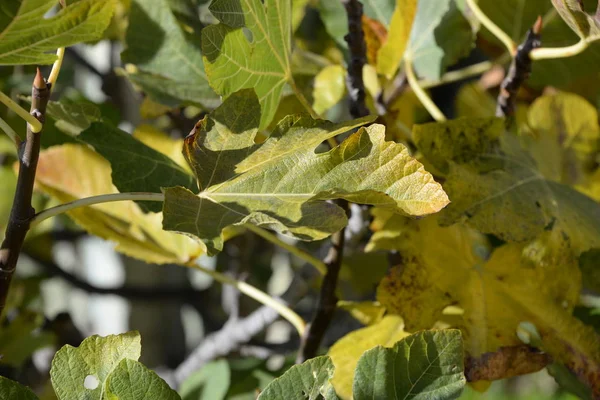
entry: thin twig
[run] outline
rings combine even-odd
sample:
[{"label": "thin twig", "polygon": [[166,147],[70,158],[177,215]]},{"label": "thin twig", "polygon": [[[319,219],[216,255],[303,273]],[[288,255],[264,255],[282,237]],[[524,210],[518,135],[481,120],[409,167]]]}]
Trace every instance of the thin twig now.
[{"label": "thin twig", "polygon": [[514,116],[517,93],[522,84],[527,80],[531,72],[532,61],[530,57],[531,50],[541,46],[540,34],[542,26],[542,18],[538,17],[533,27],[529,30],[523,43],[519,46],[508,71],[507,75],[501,85],[497,101],[496,116],[503,117],[509,117]]},{"label": "thin twig", "polygon": [[478,21],[499,40],[504,44],[508,51],[511,55],[515,54],[516,50],[516,45],[510,36],[509,36],[488,17],[479,7],[476,0],[466,0],[468,6],[471,11]]},{"label": "thin twig", "polygon": [[[18,257],[30,225],[30,220],[35,214],[31,201],[41,143],[41,132],[34,132],[31,124],[27,124],[26,140],[20,144],[18,153],[19,157],[19,170],[16,190],[4,240],[0,248],[0,316],[4,308],[11,280],[16,268]],[[32,87],[31,113],[39,123],[43,123],[47,105],[50,95],[51,87],[47,84],[38,68]]]},{"label": "thin twig", "polygon": [[[327,268],[327,272],[323,279],[315,313],[312,320],[302,336],[299,350],[297,355],[296,362],[301,363],[310,358],[315,357],[320,346],[325,333],[331,322],[338,300],[335,292],[337,287],[339,272],[342,264],[345,240],[345,228],[338,232],[333,234],[331,238],[332,247],[324,261]],[[342,0],[347,12],[349,32],[345,37],[351,54],[351,59],[348,69],[347,85],[350,96],[350,113],[354,119],[368,115],[369,111],[365,103],[365,90],[362,73],[366,60],[366,47],[362,25],[363,5],[357,0]],[[349,209],[348,201],[340,200],[336,203],[349,215]]]},{"label": "thin twig", "polygon": [[405,56],[405,61],[404,61],[407,79],[410,86],[413,91],[419,100],[425,108],[434,119],[439,122],[446,121],[446,117],[419,84],[415,75],[412,63],[412,58]]}]

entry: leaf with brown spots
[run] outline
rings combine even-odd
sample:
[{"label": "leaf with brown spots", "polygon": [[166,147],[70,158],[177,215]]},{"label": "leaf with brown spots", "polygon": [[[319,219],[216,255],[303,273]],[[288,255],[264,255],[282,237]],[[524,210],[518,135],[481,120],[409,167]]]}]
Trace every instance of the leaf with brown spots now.
[{"label": "leaf with brown spots", "polygon": [[[581,289],[581,275],[574,255],[565,236],[557,230],[547,232],[536,241],[524,244],[509,243],[493,249],[484,235],[462,224],[441,228],[434,216],[415,221],[376,208],[374,226],[378,229],[368,246],[369,250],[398,249],[404,261],[392,269],[379,285],[377,298],[388,311],[402,316],[409,331],[428,329],[440,322],[462,329],[465,342],[466,357],[471,363],[471,379],[498,379],[542,369],[548,361],[545,357],[525,356],[522,349],[523,343],[516,334],[519,324],[526,321],[535,325],[540,335],[543,350],[554,359],[563,363],[589,385],[600,391],[597,375],[600,371],[600,340],[591,327],[586,326],[571,314]],[[450,306],[459,313],[449,316]]]}]

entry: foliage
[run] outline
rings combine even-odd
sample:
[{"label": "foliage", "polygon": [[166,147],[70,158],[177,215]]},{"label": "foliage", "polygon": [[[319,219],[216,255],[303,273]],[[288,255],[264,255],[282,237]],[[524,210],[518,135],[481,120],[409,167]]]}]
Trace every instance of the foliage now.
[{"label": "foliage", "polygon": [[[473,398],[472,388],[485,391],[491,382],[514,378],[534,381],[541,370],[555,379],[557,397],[569,392],[583,399],[600,397],[600,256],[600,123],[599,119],[600,3],[593,0],[345,0],[67,0],[16,0],[0,5],[0,66],[0,101],[6,105],[0,116],[0,195],[0,227],[5,240],[0,251],[0,375],[0,399],[316,399],[440,399]],[[204,289],[124,288],[122,296],[154,301],[174,297],[202,314],[205,338],[190,358],[161,377],[140,362],[141,342],[137,332],[71,341],[63,337],[41,302],[48,276],[58,274],[86,291],[110,293],[53,264],[61,237],[85,233],[113,242],[118,253],[149,263],[180,265],[197,269],[271,309],[242,302],[215,284]],[[279,314],[297,329],[284,343],[271,343],[271,333],[255,339]],[[50,370],[31,378],[34,353],[45,346],[56,350]],[[541,46],[528,51],[526,63],[513,53],[529,31],[541,30]],[[81,55],[110,43],[108,72]],[[517,108],[514,117],[495,118],[496,98],[510,96]],[[51,72],[38,75],[32,95],[30,66],[53,64]],[[26,256],[49,271],[27,270]],[[316,277],[302,270],[304,262],[324,275]],[[278,287],[276,279],[292,281],[285,293]],[[80,85],[82,69],[96,76]],[[39,90],[52,91],[52,100],[43,100]],[[520,91],[506,89],[518,76]],[[103,81],[91,96],[94,79]],[[19,104],[32,104],[31,115]]]}]

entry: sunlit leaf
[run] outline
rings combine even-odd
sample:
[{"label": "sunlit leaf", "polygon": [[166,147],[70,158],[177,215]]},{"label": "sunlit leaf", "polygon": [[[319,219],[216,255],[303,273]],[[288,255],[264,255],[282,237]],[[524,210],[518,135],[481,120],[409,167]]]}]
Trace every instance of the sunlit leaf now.
[{"label": "sunlit leaf", "polygon": [[201,400],[224,399],[227,394],[231,381],[231,372],[229,364],[224,358],[206,363],[201,369],[197,371],[182,382],[179,392],[184,400]]},{"label": "sunlit leaf", "polygon": [[393,77],[399,66],[410,37],[413,22],[417,9],[417,0],[396,0],[396,6],[391,21],[388,35],[388,39],[382,46],[378,53],[377,60],[377,72],[384,75],[389,79]]},{"label": "sunlit leaf", "polygon": [[[53,360],[50,374],[55,391],[59,400],[71,400],[75,398],[83,398],[91,400],[104,400],[105,385],[109,377],[123,359],[137,360],[140,356],[141,348],[139,332],[131,332],[126,334],[103,337],[95,335],[87,338],[77,347],[66,345],[57,352]],[[95,388],[85,388],[86,376],[89,387],[95,382]]]},{"label": "sunlit leaf", "polygon": [[[110,162],[112,173],[112,183],[122,192],[142,192],[161,193],[161,187],[172,186],[182,186],[192,190],[195,186],[193,176],[167,156],[142,143],[131,135],[121,130],[102,123],[94,123],[79,135],[78,139],[93,146],[95,150]],[[162,204],[157,202],[139,202],[140,207],[144,210],[158,212],[162,211]]]},{"label": "sunlit leaf", "polygon": [[291,400],[337,400],[338,398],[330,382],[334,371],[334,367],[329,357],[325,356],[321,356],[309,360],[299,365],[295,365],[280,377],[271,382],[261,393],[258,397],[258,400],[279,400],[283,398]]},{"label": "sunlit leaf", "polygon": [[[212,253],[222,248],[221,230],[227,226],[252,223],[304,240],[314,240],[324,238],[346,225],[346,216],[341,208],[324,200],[339,198],[358,203],[377,204],[408,215],[424,215],[437,212],[449,202],[446,195],[421,164],[411,157],[403,145],[385,141],[384,126],[376,125],[360,130],[331,151],[315,154],[316,147],[325,140],[372,120],[368,118],[336,124],[321,120],[316,121],[307,116],[290,116],[281,121],[266,141],[260,144],[254,144],[257,120],[256,114],[246,112],[257,102],[251,91],[243,91],[228,99],[225,104],[198,124],[196,130],[186,140],[184,152],[198,179],[202,191],[198,194],[179,187],[165,189],[164,224],[165,229],[188,233],[200,238]],[[245,110],[240,118],[233,118],[226,110],[231,108]]]},{"label": "sunlit leaf", "polygon": [[469,54],[473,45],[473,32],[470,24],[461,11],[454,0],[419,0],[417,10],[412,27],[409,43],[405,52],[405,57],[410,58],[418,75],[423,78],[433,80],[439,79],[447,67],[453,64],[461,58]]},{"label": "sunlit leaf", "polygon": [[461,334],[459,330],[441,330],[439,331],[425,331],[408,336],[395,344],[393,348],[387,348],[379,346],[364,353],[359,360],[356,370],[353,387],[353,394],[355,399],[395,399],[444,400],[455,399],[459,397],[466,383],[465,377],[463,373],[463,350]]},{"label": "sunlit leaf", "polygon": [[[260,0],[215,0],[210,4],[210,9],[214,16],[220,20],[220,24],[207,27],[202,32],[202,47],[206,71],[211,85],[217,93],[227,97],[241,89],[254,88],[258,97],[262,109],[260,127],[265,128],[273,118],[285,84],[293,82],[290,59],[291,55],[291,2],[284,0],[267,0],[264,5]],[[242,28],[246,28],[251,33],[251,40],[247,38]]]},{"label": "sunlit leaf", "polygon": [[171,389],[168,384],[155,373],[147,368],[142,364],[134,359],[128,358],[123,358],[108,377],[106,383],[106,389],[105,394],[106,398],[114,398],[120,400],[182,400],[178,393]]},{"label": "sunlit leaf", "polygon": [[349,398],[352,394],[352,388],[355,370],[360,357],[366,351],[376,346],[392,347],[395,343],[409,335],[404,329],[404,322],[398,315],[387,315],[377,323],[367,327],[351,332],[335,343],[330,349],[328,354],[331,358],[336,369],[332,382],[338,395],[343,398]]},{"label": "sunlit leaf", "polygon": [[116,4],[116,0],[80,0],[59,11],[54,17],[45,20],[44,15],[56,4],[56,0],[13,0],[3,3],[0,15],[0,65],[45,64],[52,64],[56,59],[55,52],[57,48],[69,46],[77,43],[99,39],[109,24]]},{"label": "sunlit leaf", "polygon": [[[451,305],[464,310],[450,321],[450,325],[460,328],[463,332],[468,367],[467,376],[476,379],[492,380],[537,371],[549,362],[547,355],[531,353],[516,334],[521,322],[527,321],[535,325],[540,333],[544,351],[563,362],[589,384],[600,367],[600,340],[592,330],[570,314],[578,300],[581,287],[581,274],[568,240],[558,231],[548,232],[536,241],[526,244],[509,243],[493,249],[484,235],[459,223],[447,228],[439,227],[434,217],[415,221],[389,214],[378,217],[397,220],[393,223],[378,221],[383,230],[396,230],[396,248],[402,256],[402,264],[394,268],[382,282],[378,290],[378,299],[388,311],[402,316],[408,330],[429,329],[438,321],[446,320],[445,309]],[[436,244],[436,252],[427,250],[432,243]],[[378,247],[378,238],[374,238],[371,247]],[[588,378],[583,370],[594,371]]]},{"label": "sunlit leaf", "polygon": [[[133,257],[155,263],[187,263],[203,253],[203,246],[191,239],[162,230],[161,222],[162,214],[144,214],[138,205],[130,201],[109,203],[71,210],[68,215],[89,232],[98,236],[115,242],[117,250]],[[42,190],[62,202],[66,202],[91,196],[118,192],[111,182],[110,163],[91,150],[79,145],[68,144],[51,148],[41,153],[36,177],[36,184]]]},{"label": "sunlit leaf", "polygon": [[137,70],[128,69],[128,77],[150,95],[154,100],[170,106],[175,106],[185,103],[199,104],[208,108],[214,108],[219,102],[218,97],[209,86],[204,68],[198,37],[189,37],[184,34],[166,0],[132,0],[129,18],[129,26],[125,40],[127,48],[122,55],[123,62],[134,64]]}]

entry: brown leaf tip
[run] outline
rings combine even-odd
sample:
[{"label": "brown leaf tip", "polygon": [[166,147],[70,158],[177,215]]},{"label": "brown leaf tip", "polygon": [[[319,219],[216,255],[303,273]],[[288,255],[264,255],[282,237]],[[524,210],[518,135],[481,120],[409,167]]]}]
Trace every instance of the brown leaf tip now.
[{"label": "brown leaf tip", "polygon": [[538,16],[534,24],[532,29],[534,34],[539,35],[541,32],[543,21],[541,16]]},{"label": "brown leaf tip", "polygon": [[47,86],[44,78],[39,68],[37,68],[37,70],[36,75],[34,79],[33,86],[37,89],[45,89]]}]

